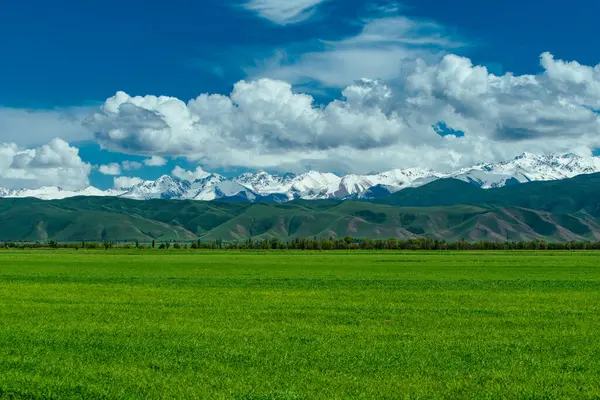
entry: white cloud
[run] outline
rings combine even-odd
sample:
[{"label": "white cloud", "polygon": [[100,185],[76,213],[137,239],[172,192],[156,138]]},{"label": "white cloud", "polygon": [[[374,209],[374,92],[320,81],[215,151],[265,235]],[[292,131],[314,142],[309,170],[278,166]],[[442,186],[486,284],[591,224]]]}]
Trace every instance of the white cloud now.
[{"label": "white cloud", "polygon": [[205,178],[210,175],[208,172],[204,171],[201,167],[197,167],[195,171],[189,171],[184,169],[177,165],[172,171],[171,175],[182,180],[188,181],[192,182],[196,180]]},{"label": "white cloud", "polygon": [[124,161],[121,163],[123,170],[128,171],[138,170],[142,168],[143,166],[143,164],[139,162],[133,161]]},{"label": "white cloud", "polygon": [[309,19],[313,14],[317,6],[328,0],[249,0],[244,5],[245,8],[256,13],[261,17],[267,19],[276,24],[283,25],[297,23]]},{"label": "white cloud", "polygon": [[120,175],[121,173],[121,168],[119,164],[117,163],[113,163],[105,165],[100,165],[98,169],[100,173],[104,174],[105,175]]},{"label": "white cloud", "polygon": [[560,60],[555,60],[552,54],[546,52],[541,55],[541,63],[546,71],[546,75],[551,81],[557,91],[564,94],[572,93],[575,91],[579,91],[587,102],[592,102],[593,107],[600,108],[600,63],[595,67],[586,66],[582,65],[575,61],[571,62],[567,62]]},{"label": "white cloud", "polygon": [[[472,65],[469,59],[449,54],[436,64],[418,60],[414,68],[399,85],[389,85],[381,81],[361,80],[343,90],[343,98],[322,106],[315,105],[311,96],[293,92],[290,83],[266,79],[237,83],[230,96],[204,94],[186,103],[171,97],[131,97],[122,92],[107,100],[102,109],[89,120],[100,144],[109,149],[141,155],[180,156],[199,161],[210,167],[240,166],[254,168],[276,168],[296,170],[312,167],[344,172],[366,172],[398,167],[424,166],[443,170],[472,164],[483,160],[490,161],[506,159],[526,150],[531,152],[574,151],[587,154],[600,145],[600,117],[595,111],[600,103],[600,66],[592,67],[556,60],[545,52],[540,59],[545,71],[538,75],[492,75],[485,67]],[[450,128],[465,132],[465,137],[439,136],[431,126],[443,120]]]},{"label": "white cloud", "polygon": [[128,177],[123,176],[119,177],[115,177],[113,181],[113,185],[114,189],[128,189],[144,182],[145,181],[140,178],[136,177]]},{"label": "white cloud", "polygon": [[[512,141],[528,139],[556,137],[563,138],[576,138],[584,135],[598,132],[598,116],[588,108],[600,104],[600,73],[595,77],[591,74],[575,86],[565,86],[563,78],[566,74],[557,75],[554,71],[567,63],[554,60],[547,52],[542,57],[542,64],[546,70],[544,74],[515,76],[508,74],[500,77],[489,73],[485,67],[473,66],[469,59],[452,55],[446,56],[439,64],[428,66],[420,62],[418,68],[407,80],[407,92],[411,97],[411,101],[425,113],[444,119],[447,113],[451,113],[450,117],[457,119],[457,124],[471,130],[478,129],[484,134],[495,139]],[[583,87],[592,89],[584,92]]]},{"label": "white cloud", "polygon": [[38,188],[42,186],[58,186],[68,189],[79,189],[89,185],[89,176],[91,169],[91,165],[82,161],[78,154],[79,150],[63,140],[57,138],[42,146],[29,149],[20,147],[13,143],[5,144],[0,144],[0,187],[15,188]]},{"label": "white cloud", "polygon": [[46,143],[56,137],[60,137],[67,141],[75,141],[88,140],[93,138],[92,132],[82,126],[82,121],[91,113],[95,111],[98,107],[81,107],[45,110],[34,110],[0,107],[0,142],[9,142],[25,147],[34,147]]},{"label": "white cloud", "polygon": [[252,76],[283,80],[296,85],[303,85],[316,82],[326,87],[343,88],[354,81],[365,77],[389,81],[402,78],[414,68],[415,60],[419,58],[431,62],[437,61],[449,50],[464,46],[466,44],[449,34],[443,26],[430,21],[413,19],[398,15],[394,8],[370,19],[363,19],[361,31],[355,35],[338,40],[309,43],[300,51],[292,49],[278,50],[274,57],[245,70]]},{"label": "white cloud", "polygon": [[143,161],[144,165],[151,167],[159,167],[163,166],[167,164],[168,160],[162,157],[158,156],[153,156]]}]

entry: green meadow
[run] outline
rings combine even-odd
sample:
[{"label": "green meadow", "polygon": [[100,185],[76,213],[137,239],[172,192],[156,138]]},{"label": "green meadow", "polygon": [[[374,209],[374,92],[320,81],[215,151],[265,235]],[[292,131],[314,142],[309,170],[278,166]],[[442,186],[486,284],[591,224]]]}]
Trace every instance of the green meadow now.
[{"label": "green meadow", "polygon": [[600,398],[600,252],[420,252],[406,253],[384,252],[168,252],[156,250],[41,251],[5,250],[0,251],[0,398],[57,399],[82,398],[331,399],[366,398],[529,398]]}]

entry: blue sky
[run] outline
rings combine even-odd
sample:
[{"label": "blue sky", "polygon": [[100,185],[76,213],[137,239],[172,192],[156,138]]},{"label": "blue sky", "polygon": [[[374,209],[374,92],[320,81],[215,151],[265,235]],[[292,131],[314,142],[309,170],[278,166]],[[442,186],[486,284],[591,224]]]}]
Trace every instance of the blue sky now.
[{"label": "blue sky", "polygon": [[[44,108],[98,104],[119,90],[134,94],[161,94],[190,99],[202,92],[228,93],[233,83],[247,76],[241,68],[279,48],[310,40],[342,38],[357,33],[361,28],[355,21],[364,16],[369,5],[390,3],[349,0],[329,2],[315,20],[292,26],[281,26],[260,18],[242,8],[240,2],[215,0],[166,2],[153,0],[138,1],[96,0],[82,1],[62,0],[60,4],[39,0],[5,1],[0,7],[0,41],[5,62],[0,64],[0,104],[13,107]],[[595,42],[597,37],[597,17],[600,13],[600,2],[589,0],[557,1],[530,1],[506,0],[499,5],[473,0],[444,1],[440,0],[410,0],[402,3],[405,15],[437,21],[463,37],[471,46],[457,52],[468,56],[475,62],[491,65],[496,72],[511,71],[517,74],[530,73],[540,70],[536,56],[547,50],[566,59],[590,65],[598,62]]]},{"label": "blue sky", "polygon": [[[140,162],[154,154],[167,158],[166,165],[127,172],[148,180],[179,166],[192,170],[198,166],[228,174],[254,169],[328,168],[344,174],[354,162],[336,155],[347,147],[361,159],[360,151],[369,150],[375,161],[389,145],[405,142],[386,130],[397,105],[377,103],[388,119],[363,137],[345,141],[313,132],[285,121],[285,135],[261,137],[266,125],[238,128],[251,131],[252,150],[244,154],[244,146],[229,151],[232,161],[210,159],[214,151],[176,150],[177,146],[186,147],[186,138],[160,149],[155,146],[141,147],[142,135],[150,135],[148,128],[130,133],[140,122],[124,128],[124,118],[103,119],[101,124],[81,124],[119,90],[133,96],[169,96],[186,102],[204,93],[229,95],[236,81],[267,78],[291,84],[294,92],[313,96],[316,109],[345,98],[341,91],[359,78],[384,79],[395,93],[413,82],[407,79],[419,58],[427,65],[436,65],[446,53],[468,58],[473,66],[486,66],[488,74],[542,75],[546,69],[540,63],[540,54],[550,52],[556,60],[575,61],[589,69],[590,81],[570,89],[573,100],[581,97],[577,91],[589,90],[588,99],[575,105],[598,110],[595,67],[600,61],[596,41],[600,2],[579,0],[568,2],[507,0],[499,4],[470,0],[407,0],[402,2],[342,0],[206,0],[202,1],[102,0],[49,2],[38,0],[21,0],[0,3],[0,48],[3,56],[0,65],[0,142],[13,143],[21,149],[39,149],[56,135],[79,149],[82,162],[90,164],[90,183],[104,188],[112,186],[113,176],[99,173],[97,165],[130,160]],[[544,135],[558,140],[553,127],[563,122],[565,135],[593,134],[597,124],[588,113],[576,127],[571,120],[555,121],[537,132],[504,110],[493,115],[495,130],[484,138],[500,150],[484,153],[480,157],[500,158],[533,146],[534,151],[554,150],[532,141]],[[474,134],[473,109],[463,97],[458,107],[451,98],[436,97],[441,105],[431,112],[431,128],[442,114],[450,131]],[[411,157],[423,145],[458,153],[447,160],[457,164],[475,161],[460,155],[471,151],[443,136],[449,143],[433,144],[435,136],[406,149],[406,157],[399,157],[395,165],[361,164],[361,171],[408,165],[419,160]],[[128,132],[127,142],[93,134],[110,124]],[[499,132],[525,132],[532,137],[504,149],[505,142],[515,143],[515,136],[498,138]],[[402,113],[400,127],[413,126],[425,116]],[[595,144],[579,136],[574,150],[596,149]],[[181,133],[167,117],[169,130],[166,141]],[[295,3],[301,12],[284,14]],[[566,150],[564,142],[555,142],[556,151]],[[486,116],[480,115],[476,122],[485,125]],[[283,91],[263,86],[262,92]],[[395,147],[393,152],[404,154],[403,148]],[[299,153],[311,153],[309,158],[298,157]],[[413,137],[425,135],[415,128]],[[305,134],[313,140],[296,138]],[[451,115],[444,109],[454,107]],[[431,160],[438,158],[432,150]]]}]

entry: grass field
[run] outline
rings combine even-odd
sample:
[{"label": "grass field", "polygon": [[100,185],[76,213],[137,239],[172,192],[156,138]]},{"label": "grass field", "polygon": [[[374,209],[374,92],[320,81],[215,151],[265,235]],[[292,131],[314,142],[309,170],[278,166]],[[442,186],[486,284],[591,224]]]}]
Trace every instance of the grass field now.
[{"label": "grass field", "polygon": [[298,399],[305,398],[600,398],[600,253],[383,253],[180,253],[108,251],[0,251],[0,398],[168,398]]}]

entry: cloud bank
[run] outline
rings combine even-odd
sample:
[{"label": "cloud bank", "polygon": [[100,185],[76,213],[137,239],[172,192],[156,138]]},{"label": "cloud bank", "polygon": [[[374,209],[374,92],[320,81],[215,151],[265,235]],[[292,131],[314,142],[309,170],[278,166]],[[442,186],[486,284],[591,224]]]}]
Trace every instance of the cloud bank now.
[{"label": "cloud bank", "polygon": [[[176,98],[151,96],[134,97],[120,91],[104,103],[101,110],[88,120],[88,124],[96,133],[96,139],[105,148],[135,155],[170,157],[186,157],[210,167],[238,167],[288,169],[304,169],[308,167],[358,172],[400,167],[424,166],[443,170],[479,162],[505,159],[526,150],[532,152],[573,151],[587,155],[600,144],[600,91],[600,65],[594,67],[555,59],[550,53],[543,53],[540,58],[544,72],[537,75],[493,75],[483,66],[473,65],[470,59],[449,54],[436,63],[417,60],[413,69],[400,84],[391,85],[382,81],[363,79],[345,88],[341,98],[324,105],[317,105],[310,95],[293,92],[291,84],[280,80],[262,79],[238,82],[229,96],[205,93],[186,103]],[[464,137],[438,135],[433,127],[442,121],[451,129],[464,132]]]},{"label": "cloud bank", "polygon": [[0,144],[0,187],[11,188],[38,188],[44,186],[57,186],[67,189],[80,189],[89,185],[88,177],[92,168],[90,164],[86,163],[80,158],[78,149],[61,139],[52,139],[48,144],[35,148],[28,149],[19,147],[15,144]]}]

